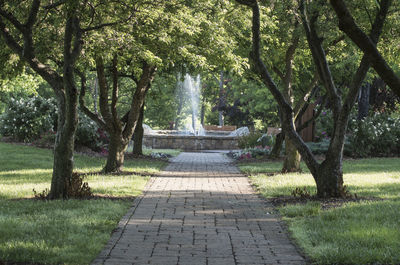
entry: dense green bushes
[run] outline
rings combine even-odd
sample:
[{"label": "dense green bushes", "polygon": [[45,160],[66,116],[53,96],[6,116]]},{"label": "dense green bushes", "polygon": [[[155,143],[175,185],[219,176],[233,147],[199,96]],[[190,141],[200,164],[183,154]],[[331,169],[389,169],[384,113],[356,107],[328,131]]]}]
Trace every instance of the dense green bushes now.
[{"label": "dense green bushes", "polygon": [[[0,117],[0,134],[6,136],[14,138],[14,140],[24,142],[33,142],[39,146],[48,147],[54,145],[57,116],[57,107],[54,100],[50,99],[46,99],[39,96],[36,96],[25,99],[17,99],[11,98],[7,109]],[[107,142],[107,137],[92,120],[82,113],[80,113],[78,127],[76,133],[75,146],[85,146],[96,151],[101,151]]]},{"label": "dense green bushes", "polygon": [[352,120],[349,125],[349,132],[348,134],[349,146],[352,156],[359,157],[396,156],[400,155],[400,118],[393,118],[385,114],[375,114],[374,116],[368,117],[360,121]]},{"label": "dense green bushes", "polygon": [[48,131],[53,131],[54,129],[57,114],[55,102],[38,96],[25,99],[17,99],[11,98],[6,112],[0,116],[0,133],[4,136],[11,136],[19,141],[29,142],[39,138],[44,133]]},{"label": "dense green bushes", "polygon": [[[347,131],[344,151],[345,155],[355,157],[369,157],[392,156],[400,156],[400,117],[395,118],[385,113],[375,113],[361,120],[356,120],[356,113],[353,113],[349,121],[348,131]],[[324,154],[328,150],[330,137],[333,131],[331,114],[328,112],[321,117],[317,123],[316,137],[317,143],[307,143],[315,155],[316,154]]]}]

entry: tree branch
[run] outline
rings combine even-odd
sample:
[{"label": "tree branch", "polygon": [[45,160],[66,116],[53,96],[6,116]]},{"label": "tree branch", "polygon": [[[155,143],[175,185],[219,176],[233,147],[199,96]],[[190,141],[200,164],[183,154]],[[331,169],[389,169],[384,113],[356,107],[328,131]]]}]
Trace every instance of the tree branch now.
[{"label": "tree branch", "polygon": [[[106,124],[113,124],[113,120],[110,111],[108,103],[108,87],[106,77],[105,78],[104,65],[103,59],[101,56],[97,56],[95,60],[96,60],[96,66],[97,74],[99,82],[99,94],[100,111],[103,118]],[[109,129],[113,129],[112,125]]]},{"label": "tree branch", "polygon": [[76,69],[75,70],[75,71],[80,78],[81,82],[81,89],[79,97],[79,102],[81,110],[90,118],[98,124],[102,129],[106,129],[108,127],[98,114],[96,114],[88,109],[85,103],[84,99],[86,91],[86,78],[84,74]]},{"label": "tree branch", "polygon": [[128,18],[119,20],[120,21],[111,22],[107,23],[103,23],[95,26],[85,28],[81,31],[86,32],[87,32],[100,29],[107,27],[117,25],[128,21],[134,16],[133,12]]},{"label": "tree branch", "polygon": [[296,118],[299,114],[305,103],[307,102],[313,97],[312,92],[313,88],[317,85],[318,81],[318,75],[316,71],[312,80],[302,97],[298,100],[294,108],[294,116],[295,120]]},{"label": "tree branch", "polygon": [[341,98],[334,83],[332,75],[328,64],[326,59],[326,55],[324,50],[322,46],[322,41],[319,37],[317,33],[315,28],[315,24],[318,18],[318,14],[315,10],[309,21],[308,16],[305,5],[304,0],[302,0],[300,6],[301,13],[301,17],[306,34],[307,39],[317,70],[320,79],[323,84],[327,90],[329,95],[332,106],[333,116],[334,114],[334,120],[336,120],[339,114],[341,107]]},{"label": "tree branch", "polygon": [[280,106],[281,114],[282,129],[291,140],[303,157],[312,174],[315,175],[318,169],[318,164],[311,151],[294,129],[293,112],[292,108],[286,101],[274,82],[260,57],[260,16],[259,7],[257,1],[246,1],[240,0],[237,2],[245,4],[251,7],[253,15],[252,20],[252,51],[250,55],[254,63],[254,69],[264,83],[268,88]]},{"label": "tree branch", "polygon": [[22,33],[25,31],[24,25],[15,18],[11,13],[7,12],[0,8],[0,16],[1,16],[8,20],[14,27]]},{"label": "tree branch", "polygon": [[62,1],[55,2],[55,3],[44,6],[44,9],[52,9],[57,7],[66,3],[66,0],[60,0]]},{"label": "tree branch", "polygon": [[24,26],[28,31],[32,31],[32,28],[36,20],[40,5],[40,0],[34,0],[32,3],[30,12],[27,20]]},{"label": "tree branch", "polygon": [[133,80],[136,84],[137,85],[139,81],[138,80],[134,74],[133,73],[131,74],[118,73],[118,76],[121,77],[129,78]]},{"label": "tree branch", "polygon": [[112,63],[112,74],[113,84],[112,97],[111,108],[111,112],[114,122],[114,124],[118,125],[118,127],[122,127],[120,120],[119,120],[116,106],[118,101],[118,91],[119,93],[118,81],[117,56],[115,54]]},{"label": "tree branch", "polygon": [[[388,64],[379,52],[371,39],[358,27],[349,11],[346,6],[343,0],[330,0],[330,2],[339,19],[339,29],[343,31],[369,58],[372,65],[375,70],[385,82],[392,90],[396,94],[400,97],[400,77],[396,75],[392,68]],[[392,1],[390,0],[381,0],[381,8],[387,8],[391,5]]]},{"label": "tree branch", "polygon": [[47,65],[41,63],[38,59],[34,57],[30,58],[24,55],[23,49],[18,43],[11,35],[2,20],[0,18],[0,31],[7,45],[17,54],[18,54],[21,59],[26,61],[32,68],[36,72],[51,85],[52,88],[57,92],[63,90],[63,87],[59,85],[62,83],[62,77],[56,72]]},{"label": "tree branch", "polygon": [[285,79],[285,75],[275,66],[273,66],[272,69],[279,77],[282,81],[283,80]]},{"label": "tree branch", "polygon": [[151,83],[154,78],[156,70],[156,67],[151,65],[147,64],[147,62],[143,62],[142,70],[142,74],[137,86],[131,102],[131,107],[129,111],[128,118],[123,133],[123,137],[126,139],[130,138],[135,130],[140,113],[140,110],[144,102],[145,95],[150,87]]}]

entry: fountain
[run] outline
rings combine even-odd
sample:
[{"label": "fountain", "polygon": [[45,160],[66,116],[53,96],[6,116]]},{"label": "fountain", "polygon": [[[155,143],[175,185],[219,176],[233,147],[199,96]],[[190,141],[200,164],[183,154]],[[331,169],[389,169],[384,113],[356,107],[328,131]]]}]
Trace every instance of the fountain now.
[{"label": "fountain", "polygon": [[204,128],[200,122],[199,116],[199,112],[201,89],[201,80],[199,74],[195,79],[186,73],[183,82],[178,74],[177,90],[178,110],[179,119],[176,119],[175,130],[152,130],[146,127],[146,129],[143,140],[143,144],[147,147],[155,149],[178,149],[194,151],[195,150],[227,150],[238,149],[238,137],[249,133],[247,128],[240,128],[235,131],[236,126],[210,126],[208,130]]}]

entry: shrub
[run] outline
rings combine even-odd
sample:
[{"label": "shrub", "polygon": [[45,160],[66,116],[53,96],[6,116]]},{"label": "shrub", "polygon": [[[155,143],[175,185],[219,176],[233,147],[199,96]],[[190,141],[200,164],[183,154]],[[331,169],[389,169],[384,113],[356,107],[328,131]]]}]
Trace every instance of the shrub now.
[{"label": "shrub", "polygon": [[81,146],[85,146],[95,151],[100,151],[105,143],[104,143],[107,138],[107,136],[101,133],[101,131],[95,122],[93,121],[83,113],[79,113],[79,121],[75,136],[75,148]]},{"label": "shrub", "polygon": [[[31,142],[42,147],[50,147],[54,145],[55,137],[55,127],[57,119],[57,107],[54,99],[46,99],[39,96],[35,96],[27,99],[18,99],[11,98],[8,105],[8,109],[4,114],[0,116],[0,135],[13,137],[16,141]],[[75,137],[75,146],[85,146],[90,148],[95,151],[100,151],[104,145],[108,142],[106,134],[100,130],[95,122],[94,122],[83,113],[79,113],[79,121]]]},{"label": "shrub", "polygon": [[262,133],[258,132],[251,132],[251,133],[245,136],[240,136],[238,139],[238,146],[240,149],[251,148],[261,144],[260,143],[258,140],[264,135]]},{"label": "shrub", "polygon": [[353,156],[358,157],[381,156],[387,156],[400,155],[400,118],[393,118],[385,114],[374,114],[373,116],[367,117],[363,120],[359,121],[352,119],[349,125],[349,132],[348,138],[350,145],[350,151]]},{"label": "shrub", "polygon": [[231,151],[228,155],[233,158],[238,160],[254,158],[260,158],[265,157],[269,155],[271,151],[271,147],[269,146],[261,147],[263,146],[256,146],[256,147],[244,149],[245,150],[235,151]]},{"label": "shrub", "polygon": [[57,109],[54,100],[50,99],[45,99],[39,96],[35,96],[27,99],[18,99],[11,98],[8,105],[8,109],[0,118],[0,133],[4,136],[10,136],[19,141],[28,142],[37,139],[45,132],[54,130],[54,126],[57,118]]}]

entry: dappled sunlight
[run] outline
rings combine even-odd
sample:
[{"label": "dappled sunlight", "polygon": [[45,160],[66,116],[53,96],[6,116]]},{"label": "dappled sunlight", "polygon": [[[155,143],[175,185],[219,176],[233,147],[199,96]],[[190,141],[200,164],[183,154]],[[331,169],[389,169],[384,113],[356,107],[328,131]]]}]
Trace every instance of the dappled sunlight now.
[{"label": "dappled sunlight", "polygon": [[[356,203],[347,203],[342,207],[320,212],[320,214],[297,220],[296,222],[291,223],[291,230],[300,246],[304,247],[315,259],[318,264],[344,263],[349,264],[355,263],[360,264],[368,264],[376,262],[380,264],[397,264],[400,259],[400,254],[398,250],[400,247],[400,229],[398,220],[400,211],[400,202],[388,201],[367,201]],[[336,252],[340,252],[339,257]]]},{"label": "dappled sunlight", "polygon": [[9,175],[28,175],[39,174],[43,174],[48,173],[46,174],[51,174],[52,170],[53,169],[26,169],[22,170],[18,170],[4,171],[0,171],[0,176]]},{"label": "dappled sunlight", "polygon": [[30,198],[34,197],[33,189],[34,189],[38,192],[40,192],[46,189],[50,189],[50,181],[46,183],[28,183],[20,184],[22,183],[6,184],[0,184],[0,199],[11,199]]},{"label": "dappled sunlight", "polygon": [[99,200],[83,201],[79,200],[55,201],[11,200],[13,201],[0,201],[0,208],[2,215],[0,222],[0,259],[25,262],[57,264],[89,264],[103,247],[109,238],[109,233],[115,226],[124,212],[129,207],[129,203],[114,202],[109,200]]},{"label": "dappled sunlight", "polygon": [[[344,160],[344,174],[343,176],[344,184],[348,186],[350,192],[355,193],[359,196],[371,196],[385,198],[396,198],[400,197],[400,158],[370,158],[372,159]],[[268,173],[261,172],[270,172],[271,167],[277,169],[277,163],[272,166],[265,163],[257,163],[241,164],[240,167],[250,174],[250,178],[252,182],[260,191],[265,197],[286,196],[291,195],[291,192],[297,187],[301,188],[306,187],[312,194],[316,192],[316,185],[311,173],[290,173],[286,174],[276,173],[272,175]]]}]

